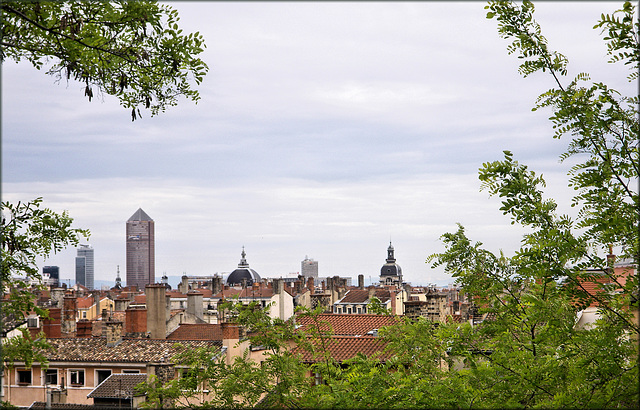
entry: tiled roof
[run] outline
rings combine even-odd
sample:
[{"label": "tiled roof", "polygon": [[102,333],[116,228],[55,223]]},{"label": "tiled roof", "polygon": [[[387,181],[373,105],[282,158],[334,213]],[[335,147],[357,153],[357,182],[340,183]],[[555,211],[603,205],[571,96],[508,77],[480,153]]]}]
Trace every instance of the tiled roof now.
[{"label": "tiled roof", "polygon": [[[105,407],[107,406],[99,406],[86,404],[64,403],[50,403],[51,409],[74,410],[85,410],[89,409],[94,410],[101,409],[108,410],[106,409],[113,410],[113,406]],[[33,402],[29,409],[46,409],[46,403],[37,401]]]},{"label": "tiled roof", "polygon": [[[320,330],[325,331],[331,328],[334,335],[364,335],[370,331],[395,324],[399,321],[393,316],[366,314],[321,314],[317,317],[320,324]],[[300,330],[306,330],[309,326],[313,324],[313,320],[307,316],[296,316],[296,324],[301,325]]]},{"label": "tiled roof", "polygon": [[235,288],[226,289],[220,292],[213,296],[215,298],[231,298],[237,295],[239,299],[256,298],[271,298],[273,295],[273,290],[270,288],[259,288],[255,289],[252,287],[242,289],[233,289]]},{"label": "tiled roof", "polygon": [[[380,351],[380,360],[386,360],[391,356],[383,351],[386,344],[378,337],[370,336],[333,336],[325,340],[325,346],[331,357],[338,362],[342,362],[355,357],[359,352],[368,357]],[[293,354],[301,354],[303,362],[310,363],[316,362],[321,359],[314,357],[312,353],[306,350],[300,346],[296,346],[293,350]],[[321,350],[321,340],[310,340],[315,349]]]},{"label": "tiled roof", "polygon": [[77,308],[80,309],[86,309],[90,307],[94,304],[94,298],[91,296],[88,296],[84,297],[78,297],[77,300]]},{"label": "tiled roof", "polygon": [[[105,338],[51,338],[46,341],[53,347],[43,352],[50,362],[64,361],[85,362],[145,363],[162,361],[172,357],[185,347],[178,346],[176,340],[152,339],[124,339],[116,346],[108,347]],[[188,348],[209,347],[213,349],[220,349],[221,342],[208,340],[186,340],[178,342]]]},{"label": "tiled roof", "polygon": [[[368,289],[353,289],[348,291],[342,299],[337,303],[366,303],[369,299],[369,293]],[[390,299],[390,294],[389,290],[376,288],[375,291],[374,296],[384,303]]]},{"label": "tiled roof", "polygon": [[215,340],[222,341],[222,334],[221,325],[217,324],[182,324],[166,338],[169,340]]},{"label": "tiled roof", "polygon": [[148,375],[144,374],[112,374],[91,392],[87,397],[92,398],[98,398],[129,399],[139,394],[135,394],[135,387],[139,384],[146,381]]}]

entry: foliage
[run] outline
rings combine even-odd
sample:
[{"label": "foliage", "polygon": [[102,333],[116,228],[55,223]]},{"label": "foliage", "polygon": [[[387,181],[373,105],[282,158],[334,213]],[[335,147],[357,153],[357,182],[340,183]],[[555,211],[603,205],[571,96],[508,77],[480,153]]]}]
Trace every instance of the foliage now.
[{"label": "foliage", "polygon": [[386,308],[385,306],[377,297],[373,296],[367,305],[367,311],[371,314],[389,315],[391,314],[391,310]]},{"label": "foliage", "polygon": [[25,328],[20,328],[22,336],[13,337],[4,342],[2,347],[3,353],[3,357],[5,365],[10,368],[14,367],[16,361],[22,362],[26,368],[30,368],[34,362],[41,363],[43,368],[46,369],[48,364],[47,356],[42,352],[46,349],[52,348],[47,342],[44,333],[40,332],[35,339],[31,337],[29,330]]},{"label": "foliage", "polygon": [[116,96],[124,108],[131,109],[132,121],[141,116],[140,107],[150,110],[152,116],[177,103],[177,97],[182,95],[196,102],[201,98],[197,91],[191,87],[190,81],[200,84],[208,70],[207,65],[197,57],[205,47],[202,35],[197,32],[185,35],[178,26],[179,19],[177,11],[167,5],[152,1],[85,1],[72,0],[61,2],[1,2],[2,22],[0,60],[11,59],[17,61],[26,60],[39,70],[53,61],[47,72],[59,80],[72,78],[85,84],[84,95],[91,101],[95,94],[106,94]]},{"label": "foliage", "polygon": [[89,238],[89,230],[72,227],[73,219],[69,216],[67,211],[57,213],[47,208],[41,208],[42,198],[37,198],[32,201],[24,203],[20,201],[16,204],[2,202],[0,208],[2,212],[1,227],[1,279],[4,291],[10,291],[10,303],[2,303],[3,318],[7,315],[13,315],[18,319],[22,318],[32,310],[41,315],[46,317],[46,312],[35,305],[33,301],[33,295],[28,291],[29,283],[33,281],[40,283],[42,278],[36,263],[38,257],[47,257],[60,251],[68,246],[77,246],[82,237]]},{"label": "foliage", "polygon": [[[566,85],[560,79],[567,74],[567,60],[562,54],[549,50],[539,26],[533,18],[534,5],[526,0],[520,5],[504,1],[493,1],[488,4],[488,18],[497,20],[500,36],[511,41],[507,51],[524,60],[519,69],[524,78],[539,71],[551,74],[556,87],[542,94],[534,109],[550,109],[556,138],[569,136],[571,140],[561,159],[575,158],[579,162],[569,170],[569,183],[577,192],[571,204],[578,209],[576,220],[556,213],[557,203],[544,197],[545,179],[513,159],[513,153],[505,151],[503,160],[485,163],[480,170],[481,189],[501,198],[501,209],[513,222],[529,228],[514,256],[496,255],[468,239],[463,227],[442,236],[446,251],[429,256],[434,266],[442,265],[472,297],[486,319],[477,327],[460,331],[450,342],[452,355],[464,358],[468,368],[456,374],[473,393],[473,402],[485,407],[630,407],[638,402],[637,324],[637,274],[625,278],[615,275],[611,261],[597,255],[609,246],[621,246],[622,256],[638,262],[638,195],[632,187],[638,183],[638,127],[635,108],[637,97],[625,97],[601,83],[586,84],[590,77],[582,72]],[[605,29],[613,62],[622,61],[637,68],[638,44],[638,23],[633,21],[633,6],[626,2],[622,9],[613,15],[603,15],[597,26]],[[576,311],[597,304],[601,318],[589,329],[576,329]],[[604,282],[593,291],[585,282]]]}]

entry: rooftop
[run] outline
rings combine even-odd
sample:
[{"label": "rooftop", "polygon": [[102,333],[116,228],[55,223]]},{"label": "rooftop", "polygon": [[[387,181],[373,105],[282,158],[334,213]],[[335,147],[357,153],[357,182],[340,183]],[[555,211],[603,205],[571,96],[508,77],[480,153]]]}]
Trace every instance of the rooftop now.
[{"label": "rooftop", "polygon": [[89,338],[54,338],[46,339],[52,348],[43,352],[51,363],[64,361],[73,362],[103,362],[126,363],[139,363],[160,362],[172,357],[185,348],[214,347],[220,348],[222,342],[210,340],[184,340],[178,344],[175,340],[153,339],[143,339],[139,338],[133,339],[124,338],[121,342],[112,347],[108,347],[106,339],[101,337],[93,337]]},{"label": "rooftop", "polygon": [[148,375],[144,374],[112,374],[93,390],[87,397],[94,398],[129,399],[137,395],[135,392],[135,387],[139,384],[146,381]]}]

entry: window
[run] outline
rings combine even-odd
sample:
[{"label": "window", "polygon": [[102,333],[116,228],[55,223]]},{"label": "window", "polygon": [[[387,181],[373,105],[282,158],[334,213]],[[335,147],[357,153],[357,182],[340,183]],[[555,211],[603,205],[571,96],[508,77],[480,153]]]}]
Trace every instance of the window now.
[{"label": "window", "polygon": [[85,374],[84,370],[70,370],[69,373],[69,377],[70,385],[84,385],[85,381],[84,378]]},{"label": "window", "polygon": [[361,314],[362,313],[362,309],[363,308],[359,307],[358,307],[357,311],[358,309],[358,314]]},{"label": "window", "polygon": [[366,306],[364,306],[363,309],[363,313],[367,313],[366,308]]},{"label": "window", "polygon": [[30,328],[38,328],[39,326],[39,318],[37,317],[31,317],[27,318],[27,326]]},{"label": "window", "polygon": [[337,309],[337,313],[341,313],[341,309],[339,306]]},{"label": "window", "polygon": [[110,376],[112,372],[110,369],[105,369],[107,370],[96,370],[96,379],[97,381],[96,386],[100,384]]},{"label": "window", "polygon": [[347,313],[351,314],[352,312],[352,310],[350,306],[348,309],[347,307]]},{"label": "window", "polygon": [[140,370],[134,369],[124,369],[123,368],[122,373],[127,374],[139,374],[140,372]]},{"label": "window", "polygon": [[58,383],[58,370],[56,369],[47,369],[45,373],[45,384],[48,385],[57,385]]},{"label": "window", "polygon": [[20,384],[31,384],[32,380],[31,370],[27,369],[21,369],[17,370],[17,383]]},{"label": "window", "polygon": [[83,319],[86,319],[87,317],[87,312],[85,311],[83,311],[82,314]]}]

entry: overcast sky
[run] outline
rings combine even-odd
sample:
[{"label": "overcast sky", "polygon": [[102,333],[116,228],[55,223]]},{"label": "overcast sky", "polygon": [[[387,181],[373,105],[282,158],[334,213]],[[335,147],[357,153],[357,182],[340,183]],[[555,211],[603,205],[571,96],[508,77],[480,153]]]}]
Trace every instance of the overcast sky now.
[{"label": "overcast sky", "polygon": [[[544,175],[561,211],[570,212],[566,174],[569,164],[557,162],[567,142],[553,139],[548,111],[531,112],[537,96],[554,85],[549,75],[537,74],[523,80],[517,73],[518,59],[506,53],[507,42],[499,38],[495,21],[485,19],[484,2],[323,2],[319,3],[271,2],[175,2],[184,32],[202,32],[208,47],[201,57],[211,69],[200,88],[202,99],[197,105],[184,99],[160,116],[130,122],[130,113],[109,96],[88,102],[79,83],[59,83],[27,64],[8,61],[2,66],[2,200],[16,202],[43,196],[45,205],[56,211],[68,210],[78,226],[92,230],[89,242],[95,249],[95,280],[115,280],[117,265],[125,279],[125,221],[140,207],[156,221],[156,279],[163,275],[207,275],[235,270],[244,245],[250,266],[264,277],[277,277],[300,271],[300,262],[307,256],[319,262],[319,275],[364,276],[377,280],[391,239],[406,280],[418,284],[453,282],[441,269],[432,269],[424,262],[428,255],[444,250],[439,235],[455,231],[458,222],[465,226],[469,236],[494,251],[502,249],[509,255],[517,248],[522,231],[498,210],[500,200],[480,191],[476,172],[483,162],[501,159],[503,150],[512,150],[516,159]],[[625,93],[635,92],[635,85],[626,83],[624,68],[607,64],[606,47],[594,25],[601,13],[612,13],[622,2],[541,2],[536,5],[536,15],[551,46],[569,57],[569,77],[583,71]],[[42,263],[60,266],[62,278],[74,278],[75,249],[68,249]]]}]

